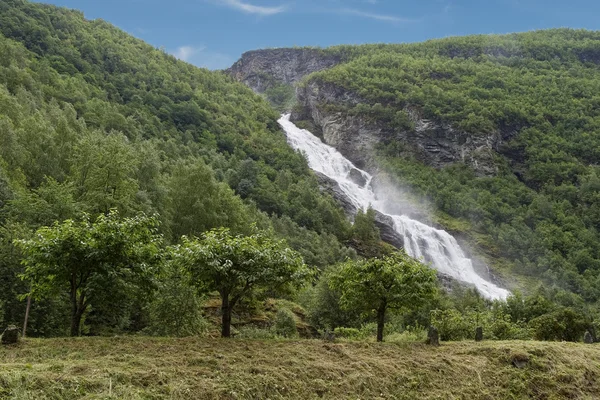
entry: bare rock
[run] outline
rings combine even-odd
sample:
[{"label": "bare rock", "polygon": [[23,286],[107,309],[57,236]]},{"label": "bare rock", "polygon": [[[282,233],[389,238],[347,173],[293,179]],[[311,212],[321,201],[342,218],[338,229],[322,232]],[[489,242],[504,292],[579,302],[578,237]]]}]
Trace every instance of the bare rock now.
[{"label": "bare rock", "polygon": [[338,64],[341,60],[339,56],[329,55],[317,49],[282,48],[278,49],[268,49],[245,52],[236,63],[225,72],[236,80],[244,83],[257,93],[263,93],[271,87],[282,84],[292,85],[299,81],[305,76],[315,72],[330,68]]},{"label": "bare rock", "polygon": [[588,344],[592,344],[594,343],[594,339],[590,331],[586,331],[584,335],[584,343]]},{"label": "bare rock", "polygon": [[483,341],[483,328],[481,327],[477,327],[476,329],[475,336],[475,340],[476,342],[480,342]]},{"label": "bare rock", "polygon": [[529,355],[521,353],[516,353],[511,356],[511,362],[514,367],[519,369],[523,369],[526,368],[529,363],[530,359],[529,360]]},{"label": "bare rock", "polygon": [[359,170],[355,168],[349,172],[348,177],[351,181],[355,183],[362,188],[366,187],[367,182],[367,178],[364,174],[364,173]]},{"label": "bare rock", "polygon": [[438,330],[434,327],[430,327],[428,333],[428,337],[426,343],[427,344],[433,346],[438,346],[440,345],[439,340],[439,334]]},{"label": "bare rock", "polygon": [[18,343],[20,337],[20,333],[19,328],[13,325],[9,325],[5,330],[2,335],[2,344],[7,345],[14,344]]}]

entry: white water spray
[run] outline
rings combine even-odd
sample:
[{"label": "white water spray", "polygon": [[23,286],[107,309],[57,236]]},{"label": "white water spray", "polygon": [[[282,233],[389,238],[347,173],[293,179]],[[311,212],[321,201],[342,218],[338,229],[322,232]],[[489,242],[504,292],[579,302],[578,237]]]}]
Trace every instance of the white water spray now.
[{"label": "white water spray", "polygon": [[[325,144],[318,138],[308,131],[296,127],[289,119],[290,115],[284,115],[278,122],[285,131],[288,141],[292,147],[305,153],[310,168],[325,175],[337,182],[344,193],[357,208],[365,210],[370,206],[376,210],[390,216],[394,222],[394,228],[403,238],[407,254],[428,264],[437,270],[457,280],[474,285],[483,296],[492,299],[506,299],[510,293],[479,276],[475,271],[471,260],[467,258],[454,237],[445,231],[436,229],[403,215],[390,215],[385,213],[385,201],[378,200],[370,185],[372,178],[370,174],[357,168],[334,148]],[[357,181],[363,181],[367,183],[361,186]],[[361,175],[363,179],[356,179],[356,174]]]}]

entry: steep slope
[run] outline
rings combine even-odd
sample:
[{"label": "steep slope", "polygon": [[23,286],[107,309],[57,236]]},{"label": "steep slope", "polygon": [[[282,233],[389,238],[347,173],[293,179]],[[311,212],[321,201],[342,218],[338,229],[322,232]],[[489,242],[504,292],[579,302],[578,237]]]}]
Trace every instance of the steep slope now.
[{"label": "steep slope", "polygon": [[[302,158],[289,147],[277,123],[278,114],[260,96],[223,74],[196,68],[148,45],[101,20],[87,21],[80,12],[19,0],[0,0],[0,324],[21,323],[25,304],[18,296],[27,291],[27,284],[17,279],[22,267],[11,241],[53,221],[103,213],[115,207],[123,216],[159,213],[167,242],[176,242],[181,235],[198,235],[208,229],[223,226],[241,234],[251,232],[254,225],[286,239],[290,245],[301,252],[308,263],[321,268],[354,254],[340,243],[351,229],[344,215],[332,198],[321,192],[316,179]],[[94,310],[88,321],[94,332],[109,329],[139,330],[143,327],[147,305],[133,297],[106,300],[108,310]],[[30,334],[61,335],[66,300],[59,297],[33,304]]]},{"label": "steep slope", "polygon": [[292,120],[320,135],[357,165],[408,189],[412,195],[431,202],[435,220],[455,233],[467,237],[477,249],[485,251],[488,260],[504,271],[540,282],[556,284],[593,302],[600,298],[600,182],[598,162],[600,158],[599,98],[600,80],[600,33],[562,29],[500,36],[478,36],[430,41],[423,44],[342,46],[321,51],[342,60],[335,67],[310,74],[297,85]]}]

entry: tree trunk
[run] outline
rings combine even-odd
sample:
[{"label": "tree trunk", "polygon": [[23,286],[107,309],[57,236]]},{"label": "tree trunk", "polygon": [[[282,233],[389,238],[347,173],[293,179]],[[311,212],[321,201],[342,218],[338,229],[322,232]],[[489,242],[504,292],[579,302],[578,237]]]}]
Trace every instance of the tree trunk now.
[{"label": "tree trunk", "polygon": [[76,294],[72,294],[71,297],[72,306],[71,325],[71,336],[75,337],[80,335],[80,330],[81,320],[84,313],[88,305],[85,302],[85,295],[81,293],[78,299]]},{"label": "tree trunk", "polygon": [[71,318],[71,337],[75,337],[80,335],[80,325],[84,310],[82,310],[76,309]]},{"label": "tree trunk", "polygon": [[28,321],[31,305],[31,296],[30,294],[27,298],[27,303],[24,321],[23,328],[22,337],[25,338],[27,329]]},{"label": "tree trunk", "polygon": [[385,320],[385,314],[386,308],[385,306],[381,306],[377,311],[377,342],[382,342],[383,340],[383,335]]},{"label": "tree trunk", "polygon": [[231,311],[232,306],[229,300],[229,293],[222,293],[222,304],[221,308],[222,316],[222,327],[221,336],[224,338],[229,338],[231,335],[231,315],[232,309]]}]

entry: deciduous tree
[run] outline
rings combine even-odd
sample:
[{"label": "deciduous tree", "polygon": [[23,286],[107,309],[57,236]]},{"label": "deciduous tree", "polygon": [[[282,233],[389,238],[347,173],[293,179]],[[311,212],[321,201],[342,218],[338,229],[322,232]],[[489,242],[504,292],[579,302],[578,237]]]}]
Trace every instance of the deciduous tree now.
[{"label": "deciduous tree", "polygon": [[256,287],[267,287],[271,290],[280,289],[287,285],[304,282],[310,272],[298,253],[286,247],[284,241],[275,241],[262,232],[249,236],[234,236],[226,229],[216,229],[204,234],[201,239],[184,237],[182,244],[174,248],[174,257],[189,269],[194,284],[201,291],[218,291],[221,297],[222,325],[222,337],[231,337],[231,317],[233,307]]},{"label": "deciduous tree", "polygon": [[25,269],[22,279],[32,283],[31,294],[37,298],[65,290],[69,293],[71,305],[71,336],[79,336],[82,317],[100,294],[113,290],[116,281],[145,285],[149,283],[160,258],[160,247],[162,238],[157,234],[158,224],[156,218],[142,215],[132,218],[121,219],[116,211],[112,211],[107,215],[101,215],[93,222],[87,217],[80,221],[69,220],[39,229],[30,240],[18,240],[14,243],[22,250]]},{"label": "deciduous tree", "polygon": [[418,307],[435,296],[437,292],[436,275],[434,271],[403,253],[399,252],[382,258],[375,258],[367,260],[350,261],[340,265],[336,271],[332,272],[330,283],[332,287],[340,291],[342,307],[365,312],[376,312],[377,324],[377,341],[382,342],[386,313],[389,309],[400,310],[410,310]]}]

